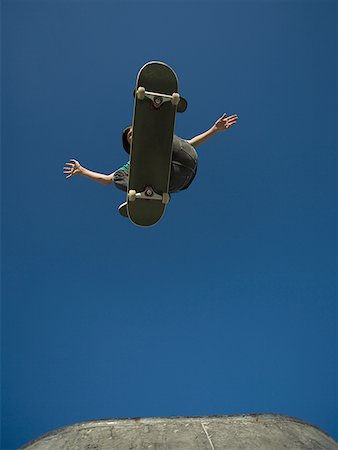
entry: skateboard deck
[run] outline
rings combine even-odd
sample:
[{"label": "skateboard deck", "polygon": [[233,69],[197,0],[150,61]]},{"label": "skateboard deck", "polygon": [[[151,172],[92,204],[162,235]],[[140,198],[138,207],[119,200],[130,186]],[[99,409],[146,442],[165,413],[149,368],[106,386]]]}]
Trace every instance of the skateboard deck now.
[{"label": "skateboard deck", "polygon": [[171,165],[172,147],[176,113],[180,98],[178,92],[178,82],[176,74],[168,65],[161,62],[149,62],[142,67],[138,74],[136,85],[133,120],[133,131],[130,156],[129,182],[127,196],[127,215],[133,223],[140,226],[151,226],[158,222],[164,213],[167,204],[170,198],[168,191]]}]

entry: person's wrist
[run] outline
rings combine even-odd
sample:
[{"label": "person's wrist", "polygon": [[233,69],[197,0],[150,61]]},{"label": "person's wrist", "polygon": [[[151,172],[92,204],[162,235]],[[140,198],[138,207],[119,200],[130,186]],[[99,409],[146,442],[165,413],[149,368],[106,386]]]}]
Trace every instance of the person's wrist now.
[{"label": "person's wrist", "polygon": [[84,175],[85,173],[85,171],[86,169],[80,165],[79,165],[78,169],[78,173],[81,175]]}]

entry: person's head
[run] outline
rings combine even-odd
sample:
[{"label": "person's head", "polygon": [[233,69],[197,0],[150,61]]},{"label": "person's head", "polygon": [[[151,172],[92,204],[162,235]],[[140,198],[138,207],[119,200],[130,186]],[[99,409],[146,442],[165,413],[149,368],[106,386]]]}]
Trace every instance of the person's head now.
[{"label": "person's head", "polygon": [[129,126],[125,128],[122,133],[122,142],[124,150],[129,154],[130,154],[130,148],[132,136],[132,126]]}]

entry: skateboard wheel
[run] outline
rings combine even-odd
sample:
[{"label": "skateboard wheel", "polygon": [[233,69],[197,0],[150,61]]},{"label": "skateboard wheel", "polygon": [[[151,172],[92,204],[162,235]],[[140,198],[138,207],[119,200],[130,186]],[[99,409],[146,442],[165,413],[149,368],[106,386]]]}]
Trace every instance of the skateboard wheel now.
[{"label": "skateboard wheel", "polygon": [[137,97],[139,100],[143,100],[145,97],[145,88],[143,87],[139,87],[137,90]]},{"label": "skateboard wheel", "polygon": [[129,202],[130,201],[132,202],[135,201],[136,197],[136,191],[134,190],[129,190],[128,195]]},{"label": "skateboard wheel", "polygon": [[168,204],[170,200],[170,196],[169,193],[163,193],[162,198],[162,203],[164,204]]},{"label": "skateboard wheel", "polygon": [[177,93],[173,93],[172,96],[172,100],[171,100],[173,105],[177,106],[180,100],[180,95]]}]

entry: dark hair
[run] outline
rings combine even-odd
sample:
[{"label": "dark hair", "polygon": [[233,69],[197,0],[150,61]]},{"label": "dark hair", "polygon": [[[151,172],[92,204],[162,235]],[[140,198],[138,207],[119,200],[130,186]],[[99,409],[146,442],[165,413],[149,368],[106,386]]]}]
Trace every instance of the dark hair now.
[{"label": "dark hair", "polygon": [[127,136],[129,132],[132,127],[130,126],[129,126],[123,130],[122,135],[122,142],[124,150],[129,154],[130,154],[130,145],[128,141]]}]

